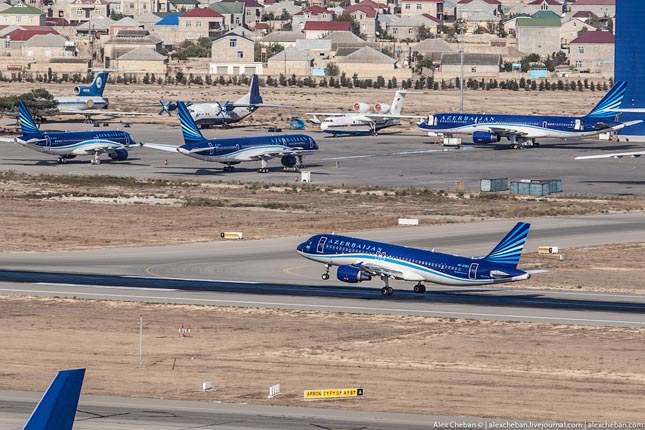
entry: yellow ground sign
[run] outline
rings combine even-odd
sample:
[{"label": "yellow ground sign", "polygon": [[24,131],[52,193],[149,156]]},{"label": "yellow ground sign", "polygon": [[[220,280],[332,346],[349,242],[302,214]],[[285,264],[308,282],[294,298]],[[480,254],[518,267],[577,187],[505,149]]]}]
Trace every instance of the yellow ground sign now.
[{"label": "yellow ground sign", "polygon": [[363,395],[363,388],[351,388],[347,389],[337,389],[315,390],[304,390],[304,399],[316,399],[335,398],[339,398],[358,397]]}]

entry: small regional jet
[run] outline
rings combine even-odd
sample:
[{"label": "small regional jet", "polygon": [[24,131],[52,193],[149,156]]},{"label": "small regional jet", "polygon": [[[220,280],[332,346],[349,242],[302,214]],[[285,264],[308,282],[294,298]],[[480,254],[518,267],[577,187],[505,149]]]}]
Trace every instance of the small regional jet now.
[{"label": "small regional jet", "polygon": [[643,120],[620,122],[618,118],[621,111],[620,106],[626,91],[627,82],[617,82],[596,106],[585,116],[580,117],[574,116],[511,115],[501,114],[443,113],[431,115],[417,125],[422,129],[427,130],[429,136],[436,136],[471,135],[475,143],[482,144],[487,144],[500,142],[503,136],[511,142],[510,147],[514,148],[539,147],[538,138],[556,138],[560,139],[575,138],[583,138],[617,130],[640,123]]},{"label": "small regional jet", "polygon": [[203,128],[207,128],[214,125],[226,126],[240,121],[250,115],[258,109],[262,107],[285,108],[292,108],[292,106],[264,103],[259,91],[259,80],[257,75],[253,75],[250,83],[248,93],[233,103],[228,101],[223,104],[217,101],[213,103],[194,103],[187,107],[196,124]]},{"label": "small regional jet", "polygon": [[59,371],[35,408],[23,428],[25,430],[72,430],[85,372],[84,368]]},{"label": "small regional jet", "polygon": [[390,279],[418,282],[413,289],[415,293],[424,293],[426,289],[422,282],[426,281],[438,284],[460,286],[493,284],[525,280],[530,278],[530,272],[516,269],[531,225],[520,221],[490,253],[483,257],[465,257],[425,250],[336,235],[315,235],[297,246],[297,252],[305,258],[325,264],[327,270],[322,276],[322,280],[328,280],[331,266],[338,266],[337,273],[338,280],[349,283],[357,283],[370,280],[374,276],[379,276],[385,285],[381,290],[382,295],[393,295],[393,289],[389,285]]},{"label": "small regional jet", "polygon": [[88,86],[77,86],[74,88],[75,96],[65,96],[53,97],[58,103],[58,110],[60,114],[75,114],[84,115],[88,120],[91,116],[98,115],[108,115],[112,116],[125,115],[146,115],[148,114],[137,112],[115,111],[108,111],[109,100],[102,96],[111,70],[101,69],[95,76],[93,82]]},{"label": "small regional jet", "polygon": [[[394,126],[399,125],[402,118],[420,119],[425,117],[417,116],[407,116],[401,115],[404,99],[407,92],[403,90],[396,91],[396,92],[391,104],[383,103],[376,103],[372,112],[369,104],[360,102],[354,103],[353,108],[355,112],[345,113],[335,113],[315,112],[307,113],[307,115],[313,115],[312,122],[320,124],[321,131],[332,134],[334,137],[340,134],[349,135],[376,135],[379,130]],[[321,121],[318,120],[318,115],[326,115],[329,116]]]},{"label": "small regional jet", "polygon": [[260,161],[259,173],[268,173],[267,160],[279,157],[284,168],[302,168],[302,156],[317,150],[318,146],[314,139],[306,135],[300,134],[267,135],[247,137],[214,139],[204,138],[184,103],[179,101],[177,110],[181,125],[184,141],[184,145],[179,146],[153,143],[144,143],[143,146],[170,152],[175,152],[205,161],[217,162],[225,164],[224,171],[234,171],[234,165],[243,162]]},{"label": "small regional jet", "polygon": [[0,138],[0,141],[15,143],[46,154],[58,155],[58,163],[63,164],[79,155],[93,155],[92,164],[96,165],[100,164],[99,155],[106,153],[113,161],[125,161],[128,157],[128,151],[136,142],[129,133],[120,130],[104,131],[56,132],[41,132],[24,103],[19,101],[19,122],[23,134],[13,139]]}]

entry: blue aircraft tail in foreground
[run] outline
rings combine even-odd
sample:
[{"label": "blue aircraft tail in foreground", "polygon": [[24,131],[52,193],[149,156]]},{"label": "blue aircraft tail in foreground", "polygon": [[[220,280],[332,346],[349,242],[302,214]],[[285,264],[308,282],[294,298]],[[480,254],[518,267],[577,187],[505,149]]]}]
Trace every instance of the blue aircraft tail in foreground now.
[{"label": "blue aircraft tail in foreground", "polygon": [[178,100],[177,104],[178,115],[179,117],[185,144],[191,144],[205,141],[206,140],[200,131],[187,108],[185,104],[179,101]]},{"label": "blue aircraft tail in foreground", "polygon": [[25,430],[72,430],[72,428],[83,382],[85,369],[76,369],[59,371],[47,390],[34,410],[31,416],[23,428]]},{"label": "blue aircraft tail in foreground", "polygon": [[32,116],[23,101],[20,101],[18,106],[19,110],[19,119],[20,125],[23,135],[28,137],[38,135],[40,134],[38,127]]},{"label": "blue aircraft tail in foreground", "polygon": [[619,109],[622,103],[627,87],[627,82],[616,82],[610,90],[598,103],[587,116],[589,118],[613,118],[619,113]]},{"label": "blue aircraft tail in foreground", "polygon": [[519,222],[515,226],[485,258],[489,262],[516,268],[519,262],[523,248],[529,232],[530,223]]}]

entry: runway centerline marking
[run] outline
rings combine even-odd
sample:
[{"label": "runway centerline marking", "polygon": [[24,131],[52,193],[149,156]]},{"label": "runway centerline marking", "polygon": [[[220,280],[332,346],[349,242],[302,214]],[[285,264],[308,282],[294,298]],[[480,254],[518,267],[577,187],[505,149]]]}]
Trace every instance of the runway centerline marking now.
[{"label": "runway centerline marking", "polygon": [[82,295],[101,297],[116,297],[120,299],[160,300],[214,303],[221,303],[241,305],[295,307],[322,309],[344,312],[348,310],[366,312],[370,312],[411,313],[415,313],[434,316],[454,316],[466,319],[470,317],[505,318],[514,318],[522,320],[536,320],[550,322],[556,321],[574,323],[591,323],[637,325],[641,326],[645,325],[645,321],[636,321],[601,319],[560,317],[554,316],[542,316],[511,314],[501,314],[477,312],[438,311],[417,309],[351,306],[311,304],[301,303],[269,302],[213,299],[193,298],[162,296],[146,296],[106,294],[79,292],[26,290],[21,289],[0,289],[0,291],[13,292],[33,292],[33,293]]},{"label": "runway centerline marking", "polygon": [[[104,285],[81,284],[71,283],[65,283],[43,282],[36,282],[32,285],[60,286],[74,287],[93,288],[115,289],[132,290],[149,290],[152,288],[140,287],[116,286]],[[157,288],[153,289],[160,291],[165,291],[169,292],[178,291],[177,289]]]}]

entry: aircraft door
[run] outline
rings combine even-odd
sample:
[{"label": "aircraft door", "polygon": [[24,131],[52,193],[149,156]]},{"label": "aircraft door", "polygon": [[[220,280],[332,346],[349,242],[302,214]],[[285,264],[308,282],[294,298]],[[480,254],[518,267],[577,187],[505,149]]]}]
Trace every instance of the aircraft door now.
[{"label": "aircraft door", "polygon": [[323,255],[325,246],[327,239],[327,237],[324,237],[324,236],[320,238],[318,243],[316,252]]},{"label": "aircraft door", "polygon": [[472,263],[470,266],[468,276],[469,279],[476,279],[477,277],[477,272],[479,264],[477,263]]},{"label": "aircraft door", "polygon": [[208,143],[209,149],[209,155],[214,155],[214,148],[212,142],[209,141]]},{"label": "aircraft door", "polygon": [[582,130],[584,126],[584,122],[581,120],[576,118],[574,128],[577,132],[578,131]]},{"label": "aircraft door", "polygon": [[48,150],[50,150],[52,142],[51,141],[51,137],[48,135],[46,135],[45,138],[45,145]]},{"label": "aircraft door", "polygon": [[543,125],[542,123],[543,128],[546,128],[544,129],[548,128],[548,123],[547,121],[543,121]]}]

